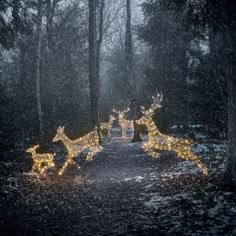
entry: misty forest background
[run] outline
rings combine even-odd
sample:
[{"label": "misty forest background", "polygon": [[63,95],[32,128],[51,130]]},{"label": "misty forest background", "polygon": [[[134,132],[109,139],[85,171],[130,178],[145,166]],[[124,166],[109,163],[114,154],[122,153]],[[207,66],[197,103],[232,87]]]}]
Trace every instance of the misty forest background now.
[{"label": "misty forest background", "polygon": [[[93,127],[91,119],[89,76],[88,71],[89,49],[88,38],[89,26],[87,1],[83,0],[72,1],[56,0],[41,1],[42,5],[41,13],[43,26],[41,36],[37,30],[39,15],[38,1],[32,0],[23,1],[19,0],[8,1],[2,0],[0,4],[0,43],[1,47],[0,60],[0,85],[1,95],[0,99],[1,127],[0,131],[1,153],[1,160],[23,159],[25,148],[35,143],[45,145],[51,141],[55,134],[57,127],[61,125],[65,126],[68,136],[72,138],[78,137],[89,132]],[[194,138],[203,138],[222,140],[227,140],[228,113],[227,74],[227,58],[234,58],[235,45],[227,46],[228,38],[226,32],[232,26],[227,26],[228,16],[232,16],[233,9],[227,1],[206,0],[198,1],[176,0],[131,1],[134,72],[137,90],[138,105],[148,107],[152,101],[151,96],[161,91],[163,95],[162,108],[157,111],[154,117],[157,126],[163,133],[176,133]],[[125,49],[126,14],[125,1],[118,1],[106,0],[103,13],[103,39],[101,45],[100,65],[99,114],[100,121],[108,121],[112,108],[123,109],[130,105],[130,92],[127,85]],[[37,49],[39,35],[42,39],[40,62],[40,79],[43,133],[43,142],[40,138],[40,130],[38,116],[36,94],[36,75],[38,55]]]}]

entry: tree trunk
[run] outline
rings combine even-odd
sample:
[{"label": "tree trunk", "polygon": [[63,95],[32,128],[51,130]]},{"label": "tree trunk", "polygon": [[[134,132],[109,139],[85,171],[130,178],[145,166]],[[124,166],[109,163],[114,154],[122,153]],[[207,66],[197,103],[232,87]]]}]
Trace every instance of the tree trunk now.
[{"label": "tree trunk", "polygon": [[227,1],[225,15],[227,16],[226,43],[226,74],[228,86],[228,153],[227,164],[225,173],[224,178],[224,188],[229,191],[236,191],[236,79],[235,75],[236,71],[236,62],[235,58],[236,54],[236,36],[235,32],[236,22],[236,7],[232,0],[228,2]]},{"label": "tree trunk", "polygon": [[101,143],[100,131],[100,127],[98,113],[98,109],[99,89],[99,83],[97,75],[97,52],[96,48],[97,44],[96,33],[96,0],[89,0],[89,73],[90,93],[91,108],[92,124],[93,128],[97,127],[97,130],[99,138],[99,142]]},{"label": "tree trunk", "polygon": [[[104,4],[105,6],[104,0],[100,0],[99,2],[98,0],[98,31],[96,37],[96,78],[98,82],[97,87],[98,98],[99,100],[100,88],[100,58],[101,46],[103,38],[103,31],[104,13]],[[100,142],[101,144],[101,134],[100,129],[99,114],[97,124],[98,129],[97,130]],[[98,105],[97,106],[98,108]]]},{"label": "tree trunk", "polygon": [[96,77],[98,81],[98,94],[100,90],[100,83],[99,85],[100,77],[100,58],[101,46],[103,38],[103,29],[104,15],[103,17],[104,11],[104,0],[100,0],[99,2],[98,0],[98,29],[96,49]]},{"label": "tree trunk", "polygon": [[[52,90],[55,86],[56,81],[55,76],[53,72],[54,59],[53,44],[54,46],[53,37],[53,23],[55,15],[55,13],[57,5],[61,0],[47,0],[46,3],[46,53],[47,51],[46,57],[44,61],[47,73],[48,81],[49,88],[48,91],[52,91]],[[50,120],[55,120],[56,116],[56,104],[54,96],[50,93],[48,94],[48,98],[51,104],[50,113],[45,114],[49,119]],[[45,123],[44,126],[46,126]]]},{"label": "tree trunk", "polygon": [[134,125],[134,135],[132,141],[133,142],[138,142],[142,141],[140,136],[140,132],[137,125],[135,120],[139,119],[138,118],[139,112],[139,108],[138,103],[136,86],[135,81],[133,63],[133,53],[131,25],[131,13],[130,0],[126,0],[126,10],[127,14],[126,31],[125,47],[126,57],[126,69],[128,86],[130,91],[131,96],[131,100],[130,102],[131,108],[130,108],[132,113]]},{"label": "tree trunk", "polygon": [[41,79],[40,70],[41,54],[42,36],[42,25],[43,7],[43,2],[42,0],[38,0],[38,6],[37,27],[37,37],[36,56],[36,91],[37,109],[39,125],[40,138],[42,142],[44,136],[43,123],[43,117],[41,99]]}]

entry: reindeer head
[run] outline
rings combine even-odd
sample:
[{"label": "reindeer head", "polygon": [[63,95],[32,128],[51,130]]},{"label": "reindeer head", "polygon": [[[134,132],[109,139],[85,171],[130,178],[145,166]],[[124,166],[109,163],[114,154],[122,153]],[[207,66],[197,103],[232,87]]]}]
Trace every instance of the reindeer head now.
[{"label": "reindeer head", "polygon": [[162,94],[157,94],[156,96],[152,96],[153,102],[154,103],[152,103],[150,108],[146,110],[145,109],[142,105],[141,110],[141,111],[143,115],[140,119],[135,122],[138,124],[144,124],[150,120],[154,114],[155,110],[161,107],[161,104],[163,96]]},{"label": "reindeer head", "polygon": [[53,138],[53,142],[56,142],[61,140],[62,138],[63,133],[64,135],[64,127],[59,126],[57,130],[57,133],[55,137]]},{"label": "reindeer head", "polygon": [[36,146],[31,147],[26,150],[27,153],[33,153],[38,147],[39,149],[39,145],[34,145]]},{"label": "reindeer head", "polygon": [[109,117],[111,118],[108,120],[113,121],[115,120],[115,117],[111,115]]},{"label": "reindeer head", "polygon": [[118,110],[113,108],[113,112],[117,114],[118,114],[119,119],[124,119],[125,116],[125,112],[126,113],[130,111],[130,108],[127,108],[122,111],[118,111]]}]

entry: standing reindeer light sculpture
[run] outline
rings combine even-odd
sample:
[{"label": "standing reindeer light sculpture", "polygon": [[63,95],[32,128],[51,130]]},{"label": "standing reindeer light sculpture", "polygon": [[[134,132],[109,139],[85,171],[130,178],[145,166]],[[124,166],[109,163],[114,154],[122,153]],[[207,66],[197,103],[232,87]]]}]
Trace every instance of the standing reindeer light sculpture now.
[{"label": "standing reindeer light sculpture", "polygon": [[99,138],[96,130],[93,131],[80,138],[73,140],[69,139],[64,132],[64,127],[60,127],[57,129],[57,133],[53,140],[53,142],[61,141],[64,145],[66,148],[68,153],[66,161],[63,166],[59,172],[59,175],[62,175],[69,164],[75,164],[75,161],[72,159],[81,153],[86,149],[90,149],[87,155],[86,160],[92,160],[93,156],[103,148],[99,145]]},{"label": "standing reindeer light sculpture", "polygon": [[102,129],[107,129],[107,136],[109,137],[110,136],[110,132],[113,124],[113,122],[115,119],[115,117],[111,115],[109,117],[109,121],[105,123],[106,122],[101,123],[101,129],[104,130]]},{"label": "standing reindeer light sculpture", "polygon": [[54,162],[54,158],[55,154],[47,153],[41,153],[43,154],[36,153],[36,151],[39,147],[39,145],[36,145],[32,147],[27,149],[26,151],[27,153],[31,153],[33,161],[33,164],[32,171],[37,171],[41,174],[43,174],[48,168],[53,167],[55,166]]},{"label": "standing reindeer light sculpture", "polygon": [[125,114],[131,110],[128,108],[122,111],[119,111],[113,108],[113,112],[117,114],[118,114],[118,122],[121,127],[122,133],[122,138],[125,139],[126,139],[127,135],[126,136],[127,129],[131,129],[132,131],[133,132],[134,132],[134,128],[133,121],[125,119]]},{"label": "standing reindeer light sculpture", "polygon": [[162,134],[157,128],[152,118],[156,109],[160,108],[163,96],[157,93],[157,96],[153,97],[153,102],[150,108],[146,110],[143,106],[141,109],[143,115],[140,119],[136,121],[138,125],[139,124],[146,124],[148,131],[148,141],[143,144],[144,150],[150,155],[154,157],[159,157],[159,153],[156,152],[156,150],[164,150],[173,151],[177,153],[178,157],[183,159],[192,161],[202,170],[203,174],[207,175],[208,171],[207,167],[203,164],[197,156],[193,154],[190,147],[194,144],[192,140],[189,139],[179,138]]}]

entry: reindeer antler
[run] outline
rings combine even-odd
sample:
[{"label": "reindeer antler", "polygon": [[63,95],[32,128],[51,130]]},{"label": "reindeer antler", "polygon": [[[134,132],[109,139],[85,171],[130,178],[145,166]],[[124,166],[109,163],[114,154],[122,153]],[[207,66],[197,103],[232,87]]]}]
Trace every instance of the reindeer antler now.
[{"label": "reindeer antler", "polygon": [[113,108],[112,111],[117,114],[120,112],[116,109],[114,108]]},{"label": "reindeer antler", "polygon": [[127,109],[126,107],[123,111],[123,113],[126,113],[130,111],[130,110],[129,106]]},{"label": "reindeer antler", "polygon": [[145,113],[145,107],[143,106],[140,107],[142,113]]},{"label": "reindeer antler", "polygon": [[57,130],[57,132],[65,131],[64,130],[64,126],[62,127],[63,126],[59,126]]},{"label": "reindeer antler", "polygon": [[159,94],[158,92],[156,96],[152,96],[153,102],[151,105],[151,107],[147,110],[145,110],[145,109],[142,105],[141,110],[142,113],[147,115],[149,116],[153,115],[156,109],[161,107],[161,104],[163,97],[162,93]]},{"label": "reindeer antler", "polygon": [[163,98],[163,94],[161,93],[159,94],[158,92],[156,96],[152,96],[153,102],[151,106],[153,109],[156,109],[161,107],[161,103]]},{"label": "reindeer antler", "polygon": [[33,147],[35,149],[39,148],[40,145],[38,144]]}]

